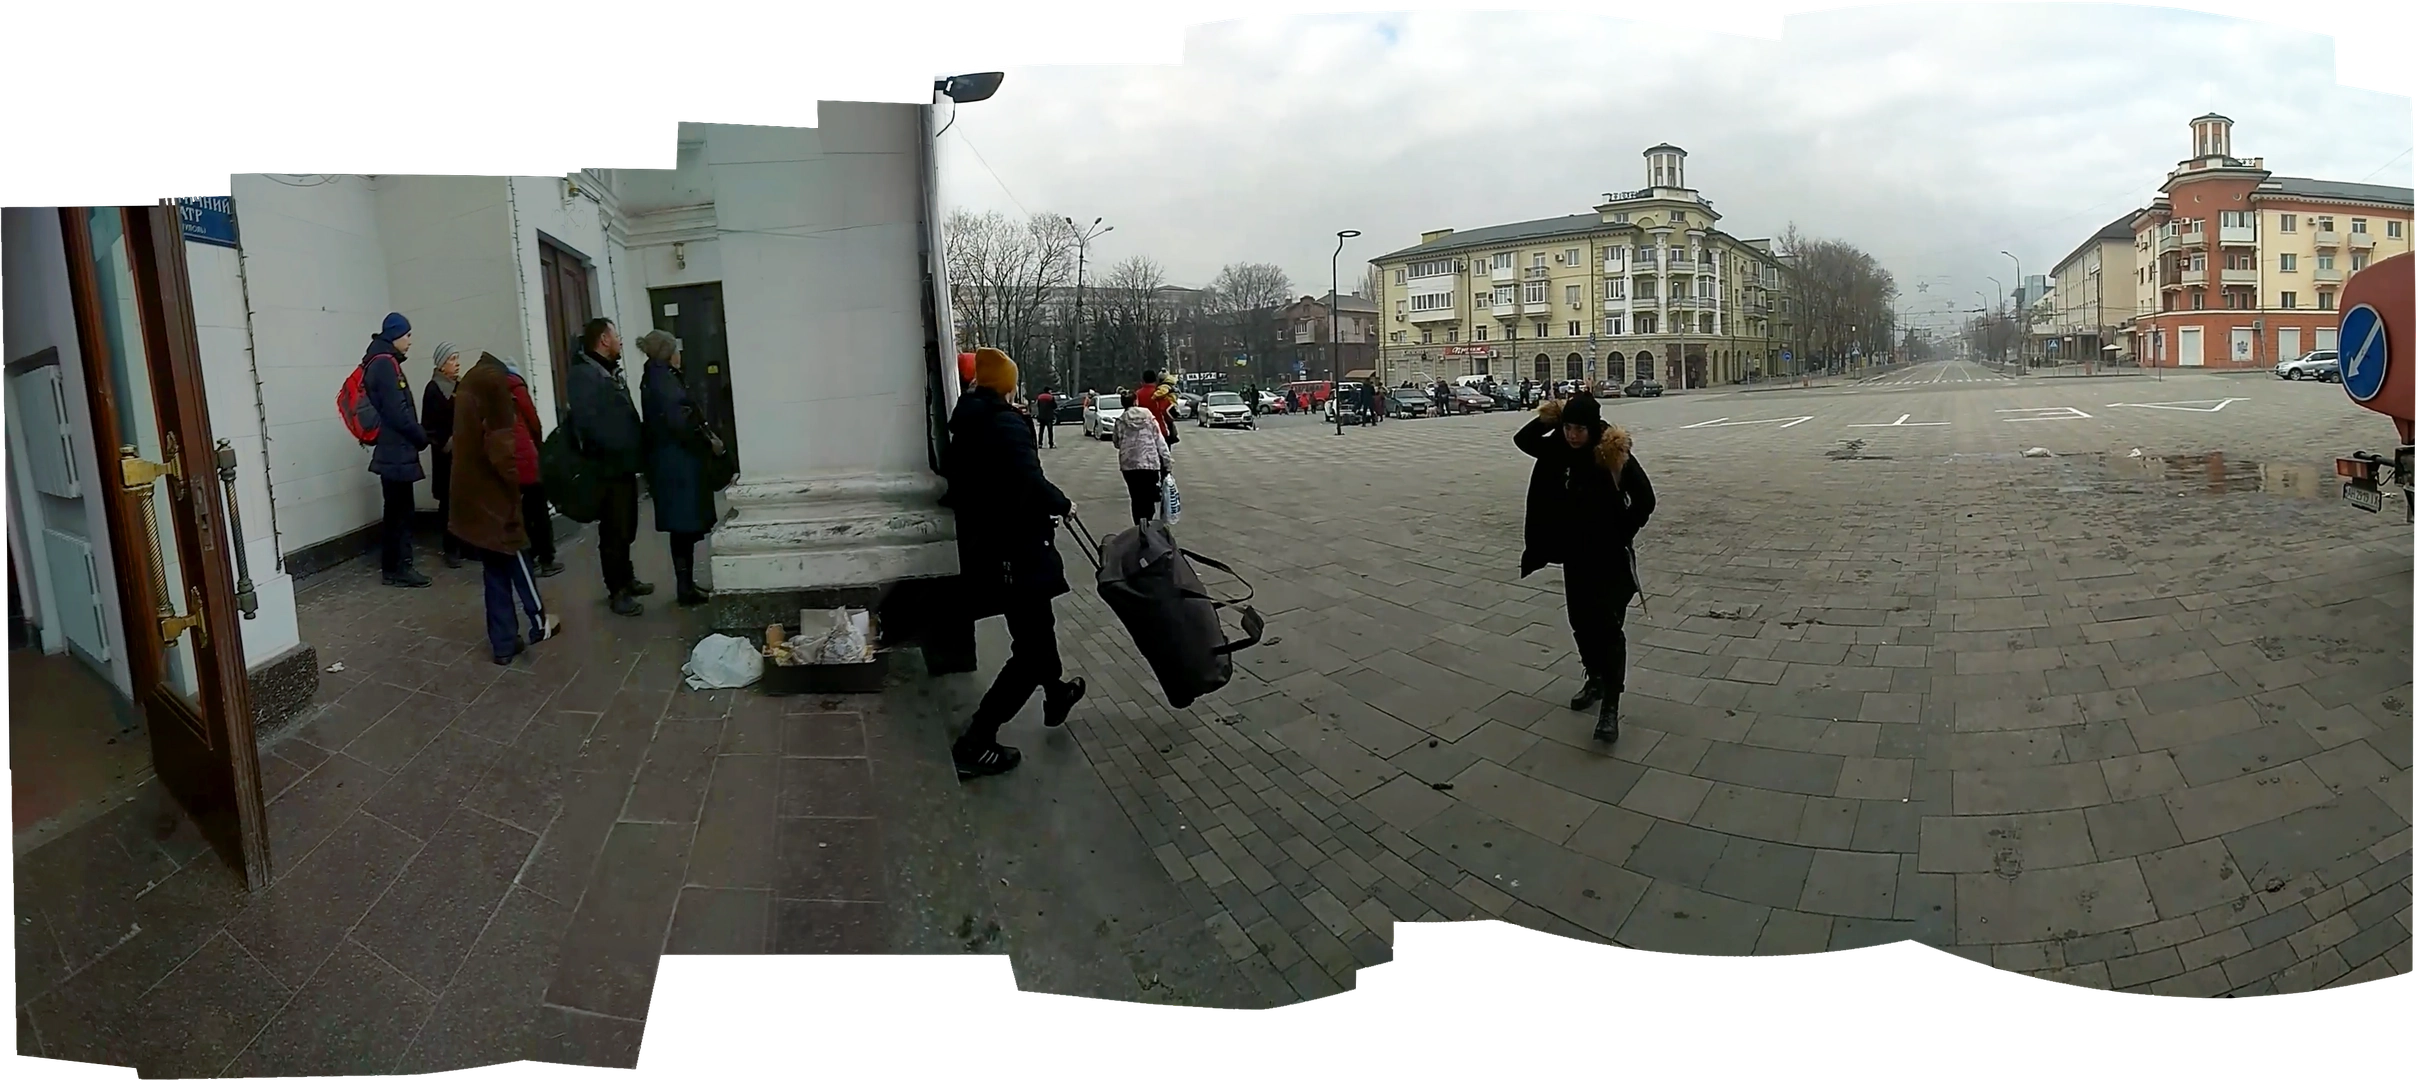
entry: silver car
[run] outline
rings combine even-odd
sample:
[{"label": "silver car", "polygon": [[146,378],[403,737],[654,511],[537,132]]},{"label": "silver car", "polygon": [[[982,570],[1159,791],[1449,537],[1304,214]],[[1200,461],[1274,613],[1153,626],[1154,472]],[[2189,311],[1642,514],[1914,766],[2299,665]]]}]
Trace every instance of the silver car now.
[{"label": "silver car", "polygon": [[1196,414],[1198,426],[1207,427],[1237,426],[1256,429],[1255,419],[1249,407],[1237,393],[1219,391],[1208,394],[1197,410]]},{"label": "silver car", "polygon": [[2312,379],[2329,382],[2340,381],[2338,354],[2336,350],[2314,350],[2297,358],[2279,361],[2273,370],[2277,377],[2289,380],[2299,380]]}]

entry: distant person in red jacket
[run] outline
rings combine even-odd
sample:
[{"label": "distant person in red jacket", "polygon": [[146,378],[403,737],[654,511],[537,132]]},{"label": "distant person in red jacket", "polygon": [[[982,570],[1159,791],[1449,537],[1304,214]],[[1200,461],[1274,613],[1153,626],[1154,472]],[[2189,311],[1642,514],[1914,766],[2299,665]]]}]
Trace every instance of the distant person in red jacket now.
[{"label": "distant person in red jacket", "polygon": [[[495,664],[508,665],[528,646],[556,635],[561,620],[545,612],[522,552],[527,545],[519,488],[539,475],[536,445],[517,415],[504,365],[490,354],[484,354],[460,381],[454,394],[455,444],[448,529],[483,565],[486,626]],[[529,629],[524,640],[515,611],[515,598],[527,614]]]},{"label": "distant person in red jacket", "polygon": [[[550,577],[562,573],[564,568],[558,561],[549,500],[541,480],[523,484],[522,492],[525,527],[529,544],[524,553],[536,578]],[[530,439],[542,448],[544,431],[526,383],[513,361],[501,360],[508,377],[517,413]]]}]

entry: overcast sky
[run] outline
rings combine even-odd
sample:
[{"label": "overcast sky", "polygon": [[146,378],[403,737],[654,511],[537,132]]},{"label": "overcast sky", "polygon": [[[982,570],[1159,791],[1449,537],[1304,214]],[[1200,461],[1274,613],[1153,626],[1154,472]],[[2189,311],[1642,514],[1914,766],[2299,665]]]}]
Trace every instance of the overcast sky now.
[{"label": "overcast sky", "polygon": [[1794,17],[1778,43],[1591,16],[1453,13],[1272,19],[1201,26],[1189,34],[1181,67],[1013,68],[997,97],[963,109],[942,141],[943,188],[950,207],[1105,218],[1116,229],[1093,247],[1100,266],[1137,253],[1159,259],[1174,284],[1202,285],[1228,261],[1269,261],[1288,270],[1299,293],[1324,292],[1337,229],[1356,228],[1340,274],[1348,292],[1368,258],[1415,244],[1420,233],[1586,212],[1607,192],[1643,186],[1643,148],[1667,140],[1688,150],[1688,182],[1713,201],[1726,231],[1746,239],[1776,235],[1789,224],[1872,251],[1917,299],[1976,307],[1974,291],[2015,285],[2011,250],[2027,275],[2045,274],[2100,226],[2147,201],[2188,147],[2188,119],[2211,110],[2234,118],[2236,156],[2262,156],[2273,173],[2406,186],[2412,182],[2410,100],[2336,85],[2331,36],[2189,12],[2133,7],[1925,5]]}]

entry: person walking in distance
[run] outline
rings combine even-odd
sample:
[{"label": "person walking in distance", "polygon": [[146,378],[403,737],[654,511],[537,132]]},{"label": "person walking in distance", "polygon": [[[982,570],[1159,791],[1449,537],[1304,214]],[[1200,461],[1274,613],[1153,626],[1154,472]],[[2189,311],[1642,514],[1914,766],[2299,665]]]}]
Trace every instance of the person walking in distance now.
[{"label": "person walking in distance", "polygon": [[[520,487],[538,478],[538,449],[518,415],[505,365],[491,354],[483,354],[457,387],[455,415],[457,442],[448,530],[482,562],[485,618],[494,663],[506,666],[527,646],[552,636],[560,629],[560,619],[545,612],[522,550],[527,546]],[[515,600],[527,613],[530,629],[524,643],[515,607]]]},{"label": "person walking in distance", "polygon": [[679,606],[697,606],[712,598],[695,580],[695,546],[716,523],[713,496],[704,479],[704,461],[718,455],[718,438],[705,423],[685,384],[683,360],[678,340],[663,330],[652,330],[640,338],[637,345],[647,358],[641,388],[648,483],[654,505],[656,530],[668,534]]},{"label": "person walking in distance", "polygon": [[[564,569],[558,560],[552,521],[552,510],[542,481],[526,483],[521,486],[525,527],[530,542],[524,553],[536,578],[544,578],[560,574]],[[533,443],[543,446],[544,433],[540,419],[524,377],[512,360],[502,359],[519,417]]]},{"label": "person walking in distance", "polygon": [[1130,493],[1132,517],[1137,526],[1153,518],[1158,512],[1164,482],[1171,468],[1170,451],[1159,426],[1145,409],[1127,409],[1118,419],[1114,433],[1120,468]]},{"label": "person walking in distance", "polygon": [[957,600],[965,621],[1004,613],[1011,638],[1011,654],[951,751],[960,779],[1001,774],[1018,766],[1021,753],[998,742],[997,733],[1039,689],[1043,694],[1044,725],[1059,727],[1086,690],[1083,679],[1064,679],[1051,601],[1070,590],[1054,540],[1058,520],[1073,517],[1076,506],[1046,477],[1028,426],[1007,401],[1016,386],[1017,367],[1003,351],[977,349],[975,385],[960,398],[951,418],[941,469],[949,487],[941,502],[956,514],[960,563]]},{"label": "person walking in distance", "polygon": [[1058,400],[1053,387],[1046,387],[1036,399],[1036,416],[1042,444],[1054,449],[1054,429],[1058,422]]},{"label": "person walking in distance", "polygon": [[1625,609],[1639,593],[1633,540],[1652,515],[1656,503],[1649,479],[1633,455],[1631,436],[1622,428],[1606,424],[1594,396],[1578,391],[1565,400],[1545,401],[1515,438],[1515,445],[1535,459],[1526,502],[1525,543],[1519,570],[1523,578],[1550,562],[1562,565],[1568,618],[1587,678],[1570,705],[1573,710],[1598,709],[1594,738],[1607,743],[1616,740],[1626,664]]},{"label": "person walking in distance", "polygon": [[452,465],[453,396],[461,371],[458,350],[451,342],[439,342],[430,353],[435,369],[423,394],[421,416],[423,428],[430,441],[431,466],[429,480],[438,505],[442,559],[447,568],[457,568],[463,563],[460,543],[442,523],[450,521],[450,477]]},{"label": "person walking in distance", "polygon": [[635,598],[651,594],[654,586],[637,580],[630,553],[637,529],[637,476],[642,469],[644,446],[642,421],[631,397],[621,362],[622,343],[614,322],[602,317],[590,320],[582,329],[581,351],[569,370],[570,421],[580,448],[596,468],[603,496],[598,526],[599,556],[610,609],[616,615],[637,616],[644,610]]},{"label": "person walking in distance", "polygon": [[377,415],[380,426],[368,470],[379,477],[382,497],[382,583],[392,587],[427,588],[432,582],[413,567],[412,532],[416,484],[424,475],[419,454],[431,444],[416,415],[409,385],[402,366],[411,342],[411,324],[401,313],[389,313],[364,353],[362,385]]}]

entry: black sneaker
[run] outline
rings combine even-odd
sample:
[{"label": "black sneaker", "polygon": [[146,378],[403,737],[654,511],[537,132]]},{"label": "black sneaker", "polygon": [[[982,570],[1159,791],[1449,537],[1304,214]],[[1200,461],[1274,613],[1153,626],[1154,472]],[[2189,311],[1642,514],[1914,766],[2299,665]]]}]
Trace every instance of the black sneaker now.
[{"label": "black sneaker", "polygon": [[517,649],[510,653],[495,655],[492,659],[497,666],[509,666],[517,657],[521,650]]},{"label": "black sneaker", "polygon": [[1599,678],[1590,676],[1586,680],[1579,693],[1570,700],[1569,707],[1574,711],[1584,711],[1597,705],[1604,697],[1604,688]]},{"label": "black sneaker", "polygon": [[617,592],[610,597],[609,610],[615,615],[633,617],[641,615],[644,609],[631,595],[625,592]]},{"label": "black sneaker", "polygon": [[426,588],[432,585],[431,580],[410,568],[383,574],[382,583],[390,587],[409,588]]},{"label": "black sneaker", "polygon": [[1021,753],[1014,748],[994,743],[981,748],[955,747],[952,751],[952,757],[960,780],[1003,774],[1016,768],[1021,760]]},{"label": "black sneaker", "polygon": [[559,635],[562,627],[561,616],[546,614],[531,629],[528,636],[528,642],[532,645]]},{"label": "black sneaker", "polygon": [[563,572],[565,568],[560,562],[552,559],[542,559],[537,562],[535,573],[537,577],[543,578],[555,576]]},{"label": "black sneaker", "polygon": [[629,595],[641,597],[653,594],[656,590],[653,584],[644,582],[632,581],[625,590]]},{"label": "black sneaker", "polygon": [[463,560],[460,554],[455,552],[446,552],[443,556],[444,565],[450,569],[459,569],[463,564]]},{"label": "black sneaker", "polygon": [[1617,740],[1619,732],[1618,694],[1607,694],[1599,706],[1598,718],[1593,735],[1595,740],[1609,744]]},{"label": "black sneaker", "polygon": [[700,587],[693,587],[679,591],[676,602],[681,607],[693,607],[702,605],[712,601],[714,593],[710,590]]},{"label": "black sneaker", "polygon": [[1086,685],[1082,678],[1074,678],[1063,682],[1045,692],[1044,703],[1044,724],[1048,727],[1059,727],[1065,723],[1074,705],[1084,696]]}]

